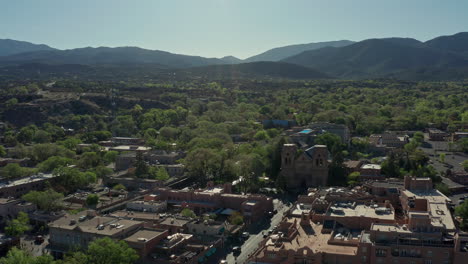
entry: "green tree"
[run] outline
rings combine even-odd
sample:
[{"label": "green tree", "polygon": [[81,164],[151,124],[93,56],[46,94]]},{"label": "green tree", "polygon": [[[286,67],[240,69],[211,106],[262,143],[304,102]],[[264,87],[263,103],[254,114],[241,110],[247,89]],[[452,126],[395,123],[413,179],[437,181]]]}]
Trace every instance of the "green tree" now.
[{"label": "green tree", "polygon": [[165,168],[163,167],[159,167],[157,170],[156,174],[155,179],[162,181],[165,181],[170,178],[170,177]]},{"label": "green tree", "polygon": [[394,152],[390,152],[386,159],[382,164],[382,168],[381,166],[382,172],[382,173],[388,177],[398,177],[400,176],[400,172],[398,160]]},{"label": "green tree", "polygon": [[457,144],[463,152],[468,153],[468,138],[464,138],[460,139],[457,143]]},{"label": "green tree", "polygon": [[102,160],[98,153],[94,152],[86,152],[81,155],[79,161],[78,159],[78,164],[81,168],[88,169],[93,168],[99,166],[102,162]]},{"label": "green tree", "polygon": [[116,159],[119,153],[116,151],[109,151],[105,153],[103,158],[104,160],[107,164],[115,162]]},{"label": "green tree", "polygon": [[462,218],[461,226],[464,230],[468,230],[468,200],[465,200],[464,202],[455,208],[455,214],[460,217]]},{"label": "green tree", "polygon": [[52,138],[50,134],[46,131],[42,130],[37,130],[34,135],[33,140],[36,143],[46,143],[51,142]]},{"label": "green tree", "polygon": [[206,148],[198,148],[188,153],[184,161],[189,175],[197,179],[200,185],[205,185],[208,178],[217,174],[219,171],[221,164],[221,156],[217,152],[212,149]]},{"label": "green tree", "polygon": [[468,171],[468,160],[464,160],[466,161],[463,161],[462,165],[463,165],[465,171]]},{"label": "green tree", "polygon": [[319,144],[326,145],[329,151],[333,154],[340,152],[345,149],[345,145],[341,143],[341,138],[337,135],[329,133],[325,133],[316,137],[315,142],[317,144]]},{"label": "green tree", "polygon": [[32,148],[30,156],[34,161],[41,162],[48,159],[50,157],[54,156],[58,156],[70,158],[74,158],[75,154],[74,152],[68,149],[63,146],[49,143],[45,143],[47,144],[35,144]]},{"label": "green tree", "polygon": [[5,228],[5,232],[8,236],[17,237],[23,235],[26,231],[30,230],[29,222],[29,218],[27,214],[23,212],[19,212],[18,217],[9,222]]},{"label": "green tree", "polygon": [[260,140],[265,140],[269,139],[269,135],[268,134],[265,130],[260,130],[262,131],[258,131],[254,136],[254,139],[257,140],[262,141]]},{"label": "green tree", "polygon": [[124,190],[126,190],[126,187],[125,186],[121,184],[116,184],[118,185],[113,186],[113,190],[119,191]]},{"label": "green tree", "polygon": [[12,98],[8,100],[5,103],[5,107],[9,109],[10,108],[16,105],[17,103],[18,105],[18,99],[14,98]]},{"label": "green tree", "polygon": [[58,193],[51,189],[43,191],[32,191],[22,196],[23,200],[30,202],[36,205],[40,209],[48,212],[57,211],[63,208],[62,201],[64,197],[63,193]]},{"label": "green tree", "polygon": [[93,167],[92,172],[95,173],[98,178],[103,178],[112,174],[113,172],[113,170],[107,167],[103,166],[98,166],[94,168]]},{"label": "green tree", "polygon": [[234,225],[242,225],[244,222],[244,218],[241,213],[237,212],[233,213],[229,218],[229,222]]},{"label": "green tree", "polygon": [[74,137],[70,137],[62,141],[58,142],[58,144],[62,145],[66,148],[70,150],[76,150],[77,145],[82,143],[83,142],[79,139]]},{"label": "green tree", "polygon": [[143,155],[141,152],[137,152],[136,154],[135,169],[135,176],[139,178],[147,178],[149,175],[149,167],[145,161],[144,160]]},{"label": "green tree", "polygon": [[96,206],[98,204],[99,200],[99,196],[96,194],[89,194],[86,199],[86,204],[91,207]]},{"label": "green tree", "polygon": [[440,162],[445,163],[445,159],[446,155],[445,153],[441,153],[440,152],[439,157]]},{"label": "green tree", "polygon": [[16,163],[12,163],[8,164],[4,167],[0,169],[0,176],[6,179],[12,179],[26,177],[32,175],[36,173],[36,169],[29,168],[23,167]]},{"label": "green tree", "polygon": [[0,264],[52,264],[56,263],[53,259],[53,257],[49,255],[43,255],[38,257],[34,257],[28,254],[26,251],[13,247],[8,252],[6,256],[2,258],[0,258]]},{"label": "green tree", "polygon": [[360,176],[360,172],[353,172],[348,175],[347,180],[348,185],[353,185],[357,183]]},{"label": "green tree", "polygon": [[443,183],[438,183],[435,185],[435,189],[439,190],[439,191],[445,195],[450,195],[451,193],[451,192],[448,185],[447,185]]},{"label": "green tree", "polygon": [[39,166],[38,167],[39,171],[44,172],[50,172],[57,168],[73,164],[73,160],[65,157],[55,156],[51,156],[53,157],[50,157],[46,160],[37,165]]},{"label": "green tree", "polygon": [[418,131],[414,133],[413,138],[415,140],[419,143],[425,142],[424,141],[424,134],[422,132]]},{"label": "green tree", "polygon": [[17,136],[18,141],[19,141],[22,143],[28,143],[32,141],[35,134],[38,129],[35,125],[32,125],[28,126],[21,128]]},{"label": "green tree", "polygon": [[151,140],[151,139],[154,140],[158,137],[158,133],[159,133],[156,129],[152,128],[148,128],[144,133],[144,137],[146,141]]},{"label": "green tree", "polygon": [[87,263],[92,264],[130,264],[135,262],[139,258],[135,250],[129,247],[125,241],[114,241],[107,237],[96,240],[90,243],[86,252],[87,258]]},{"label": "green tree", "polygon": [[187,208],[185,208],[181,211],[181,215],[185,217],[195,218],[196,216],[196,214],[191,210]]},{"label": "green tree", "polygon": [[7,153],[6,154],[6,150],[4,146],[0,145],[0,157],[5,157]]},{"label": "green tree", "polygon": [[76,190],[77,188],[81,188],[85,187],[90,184],[96,182],[97,178],[96,174],[89,171],[85,173],[81,172],[77,168],[63,167],[59,167],[53,171],[53,174],[57,176],[56,180],[58,184],[70,191]]}]

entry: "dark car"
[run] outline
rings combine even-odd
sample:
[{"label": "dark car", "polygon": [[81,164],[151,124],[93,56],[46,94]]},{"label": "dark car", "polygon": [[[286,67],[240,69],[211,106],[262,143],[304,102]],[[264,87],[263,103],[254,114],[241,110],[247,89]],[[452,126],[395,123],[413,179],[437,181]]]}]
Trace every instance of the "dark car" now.
[{"label": "dark car", "polygon": [[234,254],[240,254],[241,252],[241,247],[237,246],[235,248],[234,246],[232,250]]},{"label": "dark car", "polygon": [[35,237],[35,242],[38,244],[40,244],[44,242],[44,237],[40,235],[39,235]]}]

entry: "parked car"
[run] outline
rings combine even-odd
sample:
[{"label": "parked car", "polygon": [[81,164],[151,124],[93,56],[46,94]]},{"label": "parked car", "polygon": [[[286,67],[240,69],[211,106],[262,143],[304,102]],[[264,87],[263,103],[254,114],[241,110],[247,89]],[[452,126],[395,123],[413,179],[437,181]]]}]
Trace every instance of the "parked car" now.
[{"label": "parked car", "polygon": [[35,242],[39,244],[40,244],[44,242],[44,237],[40,235],[39,235],[35,237]]},{"label": "parked car", "polygon": [[237,246],[236,247],[232,247],[234,248],[232,249],[234,254],[240,254],[241,252],[241,247]]},{"label": "parked car", "polygon": [[250,234],[247,232],[243,232],[241,236],[243,236],[241,237],[245,239],[249,238]]}]

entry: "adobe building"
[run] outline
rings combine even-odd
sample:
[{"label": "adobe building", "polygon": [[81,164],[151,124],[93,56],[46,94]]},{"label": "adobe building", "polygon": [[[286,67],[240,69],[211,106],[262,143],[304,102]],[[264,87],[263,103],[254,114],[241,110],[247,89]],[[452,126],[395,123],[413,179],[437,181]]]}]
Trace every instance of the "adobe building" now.
[{"label": "adobe building", "polygon": [[49,224],[50,236],[50,246],[52,255],[59,258],[64,254],[71,249],[86,248],[90,242],[98,238],[107,237],[120,240],[125,239],[143,228],[143,222],[116,218],[104,216],[98,216],[95,211],[91,210],[80,214],[72,215],[67,214]]},{"label": "adobe building", "polygon": [[409,143],[409,136],[405,135],[398,135],[394,133],[386,133],[382,134],[373,134],[369,136],[369,142],[373,147],[382,148],[400,148],[404,147],[405,144]]},{"label": "adobe building", "polygon": [[302,154],[298,155],[297,145],[293,144],[284,144],[282,151],[282,157],[281,174],[286,180],[288,190],[297,190],[305,188],[323,186],[327,186],[328,174],[328,167],[329,163],[328,159],[329,155],[326,145],[316,145],[305,150]]},{"label": "adobe building", "polygon": [[55,177],[59,177],[52,174],[47,174],[39,173],[39,174],[31,176],[15,179],[8,181],[4,181],[0,182],[0,198],[7,198],[11,197],[18,198],[31,191],[39,191],[44,189],[46,185],[46,182],[53,181]]},{"label": "adobe building", "polygon": [[[393,184],[386,186],[374,186],[378,189],[398,189],[400,194],[400,201],[390,205],[389,200],[382,203],[360,203],[347,194],[349,190],[329,188],[328,193],[342,194],[349,199],[344,203],[330,203],[330,199],[321,192],[311,195],[301,197],[300,202],[313,201],[310,205],[301,204],[287,215],[278,226],[261,244],[260,248],[252,254],[250,261],[256,263],[275,263],[279,264],[294,263],[353,263],[372,264],[377,263],[422,264],[451,263],[459,264],[467,263],[468,253],[468,235],[458,230],[455,224],[448,206],[450,199],[438,191],[432,188],[432,182],[430,178],[416,178],[406,176],[404,182],[404,186]],[[397,216],[396,211],[393,206],[399,207],[403,217]],[[358,194],[358,190],[354,188],[351,192]]]},{"label": "adobe building", "polygon": [[442,131],[438,129],[432,128],[428,128],[430,129],[427,129],[429,136],[429,140],[434,141],[445,141],[446,139],[449,135],[447,132]]},{"label": "adobe building", "polygon": [[1,198],[0,199],[0,224],[3,224],[14,219],[18,216],[19,212],[31,213],[35,211],[37,207],[33,204],[28,202],[25,202],[19,199]]},{"label": "adobe building", "polygon": [[228,208],[240,212],[245,218],[246,222],[254,222],[263,218],[268,211],[273,211],[273,199],[264,195],[256,194],[248,194],[244,195],[231,193],[231,185],[226,183],[223,187],[218,187],[211,185],[207,188],[202,190],[189,190],[191,189],[176,190],[168,188],[155,188],[154,192],[158,201],[167,201],[168,205],[189,208],[195,212],[198,215]]}]

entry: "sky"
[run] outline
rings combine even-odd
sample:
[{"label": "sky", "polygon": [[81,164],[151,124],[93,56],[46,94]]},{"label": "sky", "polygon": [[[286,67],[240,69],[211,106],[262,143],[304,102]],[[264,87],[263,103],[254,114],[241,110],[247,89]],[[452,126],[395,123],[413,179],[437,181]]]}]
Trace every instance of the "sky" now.
[{"label": "sky", "polygon": [[244,58],[258,54],[272,48],[288,45],[345,39],[358,41],[370,38],[393,37],[411,37],[423,41],[442,35],[449,35],[463,31],[468,31],[468,1],[461,0],[260,0],[65,0],[0,0],[0,38],[7,38],[44,44],[61,49],[106,46],[138,46],[143,48],[163,50],[175,53],[208,57],[222,57],[228,55]]}]

